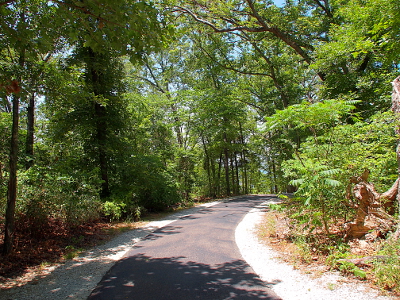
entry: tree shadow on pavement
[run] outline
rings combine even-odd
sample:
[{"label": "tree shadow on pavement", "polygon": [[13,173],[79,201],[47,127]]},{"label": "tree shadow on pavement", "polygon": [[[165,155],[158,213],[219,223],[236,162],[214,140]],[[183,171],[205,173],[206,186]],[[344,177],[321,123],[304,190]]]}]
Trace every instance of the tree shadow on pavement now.
[{"label": "tree shadow on pavement", "polygon": [[117,263],[106,275],[88,299],[93,300],[105,299],[109,300],[126,299],[156,300],[203,299],[279,299],[269,288],[279,282],[265,283],[255,274],[250,272],[248,264],[242,260],[238,260],[214,266],[189,261],[185,262],[182,257],[154,258],[141,254],[123,259]]}]

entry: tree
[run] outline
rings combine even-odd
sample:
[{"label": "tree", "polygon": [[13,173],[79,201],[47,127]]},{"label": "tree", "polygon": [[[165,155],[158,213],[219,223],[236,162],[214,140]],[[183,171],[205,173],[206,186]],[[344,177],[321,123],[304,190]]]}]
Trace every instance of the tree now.
[{"label": "tree", "polygon": [[[117,7],[112,1],[104,0],[96,3],[86,2],[77,4],[70,1],[42,1],[32,2],[15,0],[2,3],[0,7],[1,25],[5,34],[1,38],[2,51],[7,48],[17,53],[20,72],[12,72],[15,79],[11,78],[6,80],[14,80],[18,86],[22,85],[22,74],[27,59],[37,59],[39,54],[52,52],[57,41],[66,40],[71,46],[77,41],[84,41],[88,47],[97,52],[112,48],[118,51],[119,55],[130,54],[133,59],[139,57],[144,53],[153,51],[160,48],[164,40],[163,18],[153,6],[146,3],[129,1],[119,2]],[[13,134],[11,140],[10,173],[6,223],[6,232],[5,245],[3,249],[4,254],[10,253],[12,249],[12,238],[14,230],[15,218],[14,214],[17,191],[17,168],[18,152],[17,145],[19,121],[19,96],[14,92],[13,101]],[[47,22],[49,18],[53,18],[51,22]],[[30,41],[28,45],[23,41]]]},{"label": "tree", "polygon": [[[218,1],[211,4],[204,2],[196,2],[191,5],[177,5],[175,9],[188,15],[198,22],[206,26],[215,32],[222,33],[237,33],[245,35],[252,34],[261,36],[264,38],[273,38],[281,40],[308,64],[312,64],[312,51],[314,50],[313,41],[308,38],[306,32],[299,32],[297,26],[302,24],[299,17],[305,17],[306,10],[301,7],[289,6],[285,15],[274,5],[260,1],[248,0],[244,2],[234,1]],[[312,29],[306,28],[313,37],[319,38],[324,31],[319,28],[314,26]],[[328,6],[324,6],[320,3],[323,9],[323,15],[330,19],[332,15]],[[324,80],[324,74],[319,74],[320,78]],[[318,6],[318,11],[322,8]]]},{"label": "tree", "polygon": [[[392,109],[395,115],[397,122],[399,121],[400,107],[400,77],[398,77],[392,83],[393,87],[392,100]],[[399,128],[397,123],[397,128],[395,128],[395,131],[398,139],[397,143],[396,152],[398,169],[397,167],[398,178],[397,181],[398,184],[397,191],[393,191],[396,195],[396,199],[398,203],[398,208],[400,211],[400,188],[399,184],[400,178],[400,142],[399,137],[400,133]],[[400,237],[400,223],[399,221],[396,232],[394,234],[393,238],[395,239],[399,239]]]},{"label": "tree", "polygon": [[[34,7],[31,10],[27,9],[28,5],[25,1],[21,1],[19,9],[14,6],[6,7],[0,6],[0,14],[3,18],[1,23],[3,30],[8,33],[2,37],[1,45],[6,48],[15,52],[15,60],[17,68],[10,71],[11,78],[5,79],[11,83],[12,91],[12,129],[10,149],[9,172],[5,231],[5,235],[3,253],[7,254],[11,252],[15,228],[15,207],[17,195],[18,146],[19,120],[19,111],[21,95],[26,95],[26,91],[20,90],[27,72],[25,68],[27,60],[34,59],[40,51],[46,48],[39,45],[35,45],[32,31],[32,27],[36,27],[39,21],[43,21],[36,17],[37,15],[47,17],[48,11],[44,10],[42,6]],[[26,44],[22,40],[30,41]]]}]

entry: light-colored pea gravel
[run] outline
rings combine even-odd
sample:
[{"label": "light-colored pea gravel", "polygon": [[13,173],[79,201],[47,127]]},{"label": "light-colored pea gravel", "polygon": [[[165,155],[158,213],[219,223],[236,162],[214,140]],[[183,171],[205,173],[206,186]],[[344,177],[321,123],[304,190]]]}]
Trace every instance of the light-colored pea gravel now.
[{"label": "light-colored pea gravel", "polygon": [[244,259],[251,265],[253,269],[261,278],[264,281],[271,284],[272,288],[278,296],[285,300],[381,300],[396,299],[389,297],[379,295],[378,291],[371,288],[365,283],[357,282],[351,282],[337,272],[326,272],[317,278],[316,277],[297,270],[292,266],[283,262],[277,258],[277,253],[270,248],[260,242],[256,234],[257,224],[261,223],[263,212],[272,201],[263,203],[263,204],[253,209],[246,215],[238,226],[235,233],[236,242]]},{"label": "light-colored pea gravel", "polygon": [[[159,228],[167,225],[185,215],[192,214],[201,209],[212,206],[219,202],[213,202],[191,208],[172,215],[162,220],[151,222],[140,228],[123,233],[114,239],[89,251],[84,252],[81,256],[62,264],[55,265],[45,268],[44,273],[40,278],[34,278],[26,284],[10,289],[0,290],[0,300],[59,300],[64,299],[85,300],[111,266],[118,260],[136,243],[150,233]],[[379,296],[377,292],[369,289],[364,284],[352,284],[342,283],[339,275],[333,273],[327,274],[316,280],[295,270],[290,266],[277,260],[273,251],[259,242],[255,232],[256,225],[261,221],[263,210],[267,202],[247,214],[237,228],[235,238],[243,257],[260,276],[264,280],[269,283],[273,283],[273,290],[284,300],[320,299],[327,300],[343,300],[350,299],[365,300],[370,299],[387,300],[392,298]]]}]

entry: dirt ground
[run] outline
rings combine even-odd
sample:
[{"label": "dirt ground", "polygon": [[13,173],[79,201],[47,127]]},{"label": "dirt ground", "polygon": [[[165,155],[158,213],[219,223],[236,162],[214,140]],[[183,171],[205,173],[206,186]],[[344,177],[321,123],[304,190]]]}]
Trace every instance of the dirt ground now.
[{"label": "dirt ground", "polygon": [[[330,270],[338,270],[338,265],[334,263],[334,259],[339,255],[331,255],[334,249],[344,249],[350,253],[349,257],[365,257],[375,255],[384,241],[380,239],[370,240],[355,240],[344,242],[342,238],[344,234],[340,223],[335,227],[331,227],[331,232],[337,236],[337,240],[327,237],[323,232],[313,232],[313,234],[308,235],[293,226],[283,212],[269,211],[265,213],[263,222],[258,226],[258,234],[261,241],[276,251],[282,260],[293,265],[297,269],[305,273],[317,276]],[[376,284],[376,280],[371,271],[372,265],[367,263],[358,266],[361,271],[366,274],[365,278],[358,277],[352,272],[348,272],[342,270],[342,274],[346,276],[346,281],[363,281],[368,283],[373,288],[380,289]],[[399,295],[390,291],[385,291],[388,295],[398,297]]]},{"label": "dirt ground", "polygon": [[[33,230],[29,220],[20,220],[17,224],[15,239],[15,244],[13,253],[7,256],[0,255],[0,288],[9,288],[22,283],[28,278],[32,278],[36,274],[40,273],[43,266],[61,262],[77,255],[82,251],[103,243],[122,231],[137,227],[142,223],[110,223],[105,220],[99,220],[77,226],[67,226],[66,224],[54,219],[49,219],[46,223]],[[0,240],[4,239],[3,228],[4,225],[0,225]]]}]

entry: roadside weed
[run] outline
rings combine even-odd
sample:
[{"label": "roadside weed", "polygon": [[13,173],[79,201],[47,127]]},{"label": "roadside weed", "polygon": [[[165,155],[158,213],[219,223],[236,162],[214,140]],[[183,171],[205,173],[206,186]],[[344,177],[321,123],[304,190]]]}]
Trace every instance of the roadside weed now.
[{"label": "roadside weed", "polygon": [[385,245],[385,247],[381,250],[379,254],[388,257],[383,261],[378,261],[374,262],[373,273],[375,276],[376,283],[382,288],[387,290],[391,290],[397,293],[400,293],[400,241],[391,241]]}]

